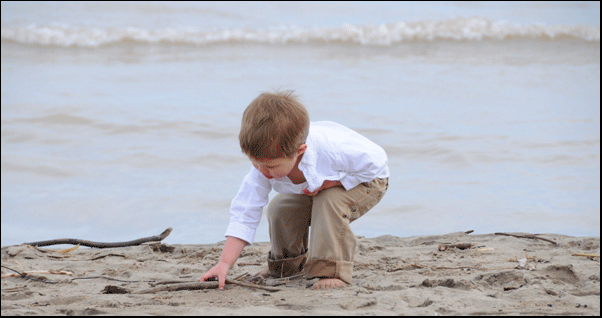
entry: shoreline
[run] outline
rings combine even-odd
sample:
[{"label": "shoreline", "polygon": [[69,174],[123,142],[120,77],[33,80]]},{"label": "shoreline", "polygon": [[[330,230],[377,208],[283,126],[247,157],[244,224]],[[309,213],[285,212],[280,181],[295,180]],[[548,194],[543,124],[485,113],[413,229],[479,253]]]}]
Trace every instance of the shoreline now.
[{"label": "shoreline", "polygon": [[[403,238],[387,235],[372,238],[358,237],[352,285],[339,289],[314,290],[310,287],[315,280],[293,279],[273,287],[280,291],[272,291],[245,286],[227,284],[224,292],[213,288],[197,290],[163,291],[137,294],[143,290],[158,286],[165,281],[198,282],[199,277],[219,261],[224,241],[212,244],[166,244],[155,242],[136,246],[105,249],[80,248],[64,253],[54,252],[52,247],[34,248],[23,245],[2,247],[2,265],[20,272],[43,271],[29,275],[44,282],[15,277],[2,278],[2,315],[182,315],[358,315],[362,314],[377,315],[600,315],[600,237],[576,237],[557,234],[544,234],[540,236],[558,244],[542,240],[491,234],[470,235],[463,231],[442,235],[428,235]],[[252,278],[267,265],[268,242],[260,242],[246,247],[227,277],[264,286],[265,282]],[[13,272],[2,267],[2,275]],[[467,244],[463,250],[454,245]],[[574,254],[599,256],[578,256]]]}]

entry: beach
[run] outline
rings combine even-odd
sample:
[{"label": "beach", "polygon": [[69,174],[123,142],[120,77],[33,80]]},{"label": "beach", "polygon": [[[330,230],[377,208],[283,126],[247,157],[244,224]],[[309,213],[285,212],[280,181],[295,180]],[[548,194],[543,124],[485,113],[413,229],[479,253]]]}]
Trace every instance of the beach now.
[{"label": "beach", "polygon": [[[1,169],[2,315],[566,315],[600,315],[600,2],[359,2],[1,2]],[[262,280],[254,276],[267,266],[269,226],[264,212],[253,239],[227,277],[232,280],[222,292],[211,281],[192,290],[174,290],[195,282],[220,259],[232,201],[253,165],[240,149],[239,136],[243,111],[262,91],[293,90],[307,109],[312,122],[332,121],[350,128],[382,147],[387,152],[390,188],[377,206],[349,226],[358,238],[352,284],[338,290],[313,290],[314,279]],[[157,234],[169,226],[174,231],[156,243],[102,249],[60,244],[34,248],[21,243],[67,237],[103,242],[122,242]],[[494,234],[501,231],[521,237]]]},{"label": "beach", "polygon": [[[369,238],[358,236],[352,284],[340,289],[312,289],[316,279],[296,278],[287,280],[261,279],[253,276],[267,266],[267,253],[271,244],[262,241],[246,247],[227,279],[247,282],[244,286],[228,283],[224,291],[213,288],[216,284],[205,289],[154,292],[151,288],[197,282],[202,274],[218,262],[224,241],[213,244],[196,245],[150,242],[135,246],[102,249],[81,247],[68,251],[62,248],[15,245],[2,247],[2,316],[7,315],[600,315],[600,238],[545,234],[535,236],[525,233],[508,233],[516,236],[455,232],[450,234],[416,236],[404,238],[388,235]],[[37,280],[20,277],[3,277],[14,272],[5,268],[10,268]]]}]

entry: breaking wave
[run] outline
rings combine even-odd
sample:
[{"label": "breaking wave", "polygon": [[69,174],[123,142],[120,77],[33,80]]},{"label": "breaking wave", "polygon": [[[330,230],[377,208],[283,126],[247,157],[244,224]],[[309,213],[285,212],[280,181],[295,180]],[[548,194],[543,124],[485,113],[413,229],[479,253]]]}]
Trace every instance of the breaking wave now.
[{"label": "breaking wave", "polygon": [[341,43],[350,45],[389,46],[401,43],[423,41],[467,41],[527,39],[542,40],[573,39],[594,42],[600,42],[600,27],[537,24],[522,25],[505,21],[494,21],[481,17],[457,18],[440,21],[399,22],[377,25],[355,25],[347,24],[331,27],[308,27],[284,26],[261,29],[234,28],[226,29],[203,30],[191,27],[169,28],[152,30],[133,27],[105,27],[75,26],[66,24],[15,26],[2,22],[1,33],[1,42],[13,42],[31,45],[73,47],[97,47],[122,43],[174,45],[182,44],[203,45],[238,43],[279,44],[330,43]]}]

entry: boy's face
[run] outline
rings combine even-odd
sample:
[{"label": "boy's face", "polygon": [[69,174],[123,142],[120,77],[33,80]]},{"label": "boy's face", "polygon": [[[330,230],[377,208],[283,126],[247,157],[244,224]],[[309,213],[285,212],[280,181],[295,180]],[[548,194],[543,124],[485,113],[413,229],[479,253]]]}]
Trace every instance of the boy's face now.
[{"label": "boy's face", "polygon": [[258,159],[260,158],[249,157],[254,167],[262,173],[265,177],[269,179],[276,178],[281,178],[286,176],[290,174],[292,170],[296,168],[299,160],[307,148],[308,145],[302,144],[296,152],[292,158]]}]

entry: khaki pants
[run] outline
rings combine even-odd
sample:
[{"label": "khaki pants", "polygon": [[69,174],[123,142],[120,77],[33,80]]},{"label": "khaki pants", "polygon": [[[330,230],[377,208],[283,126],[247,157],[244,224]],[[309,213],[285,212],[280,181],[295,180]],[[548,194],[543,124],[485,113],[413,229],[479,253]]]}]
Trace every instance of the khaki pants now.
[{"label": "khaki pants", "polygon": [[[267,217],[269,222],[270,240],[272,245],[268,257],[269,275],[279,277],[287,277],[304,271],[307,278],[319,277],[324,278],[337,278],[347,283],[351,283],[354,256],[356,245],[356,239],[350,228],[350,223],[362,216],[380,201],[388,188],[388,178],[362,183],[348,191],[339,186],[323,190],[313,197],[302,194],[278,194],[273,198],[268,207]],[[311,240],[308,247],[308,239],[311,224]]]}]

